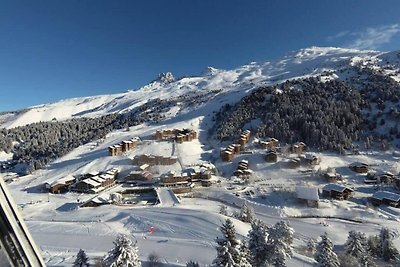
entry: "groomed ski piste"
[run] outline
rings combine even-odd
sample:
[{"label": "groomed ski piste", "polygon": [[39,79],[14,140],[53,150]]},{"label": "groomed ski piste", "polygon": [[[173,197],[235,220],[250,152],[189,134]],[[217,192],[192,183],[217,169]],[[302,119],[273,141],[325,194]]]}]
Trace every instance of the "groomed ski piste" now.
[{"label": "groomed ski piste", "polygon": [[[355,188],[354,199],[340,201],[322,198],[319,208],[310,208],[295,201],[292,193],[296,185],[311,184],[320,188],[327,183],[312,179],[297,170],[283,168],[279,162],[273,164],[265,163],[259,153],[238,156],[230,163],[221,162],[215,149],[218,144],[208,142],[206,130],[212,123],[212,115],[222,104],[235,102],[255,88],[257,83],[272,84],[288,79],[312,76],[349,63],[355,56],[375,58],[383,53],[372,51],[363,51],[329,48],[306,49],[275,62],[253,63],[231,71],[215,70],[199,77],[189,77],[166,85],[152,84],[139,90],[117,95],[72,99],[33,108],[23,114],[1,115],[2,125],[10,128],[41,120],[66,119],[76,116],[94,116],[131,109],[153,96],[168,98],[196,90],[224,89],[211,101],[195,107],[174,111],[158,124],[144,124],[112,132],[105,139],[83,145],[50,164],[47,168],[19,178],[7,185],[25,220],[31,234],[41,252],[47,266],[71,266],[79,249],[83,249],[92,260],[104,256],[112,247],[118,233],[126,234],[138,243],[140,257],[144,263],[151,252],[155,252],[166,266],[185,266],[189,260],[198,261],[201,265],[209,265],[216,256],[215,238],[220,235],[219,228],[227,217],[218,213],[220,204],[227,205],[229,215],[238,210],[245,201],[255,210],[256,216],[270,226],[281,220],[288,222],[295,229],[294,256],[286,262],[289,267],[313,266],[314,260],[298,253],[310,238],[317,238],[326,232],[336,246],[343,245],[350,230],[362,231],[368,235],[377,234],[383,226],[388,227],[395,235],[394,243],[400,249],[399,228],[399,210],[391,207],[371,207],[366,203],[367,196],[374,192],[373,187],[362,184],[362,176],[352,173],[347,166],[353,162],[365,162],[398,173],[400,169],[399,157],[396,151],[362,153],[358,155],[340,156],[334,153],[315,152],[322,159],[318,168],[335,168],[345,175],[349,185]],[[96,207],[79,207],[82,203],[96,195],[69,192],[64,194],[50,194],[43,190],[43,184],[71,175],[76,175],[118,167],[122,176],[132,169],[132,157],[145,153],[169,156],[173,154],[179,156],[179,164],[158,167],[159,175],[168,171],[180,171],[185,167],[198,163],[214,160],[220,174],[212,178],[221,181],[209,187],[196,188],[189,197],[173,194],[168,188],[156,189],[160,202],[152,206],[129,205],[107,205]],[[147,141],[146,137],[151,136],[157,129],[189,128],[199,132],[199,139],[181,144]],[[250,159],[254,174],[248,185],[235,184],[227,174],[232,173],[241,159]],[[120,156],[108,156],[107,147],[135,136],[144,138],[137,148]],[[234,223],[239,239],[245,238],[250,228],[249,224],[230,217]],[[148,230],[154,226],[153,234]]]}]

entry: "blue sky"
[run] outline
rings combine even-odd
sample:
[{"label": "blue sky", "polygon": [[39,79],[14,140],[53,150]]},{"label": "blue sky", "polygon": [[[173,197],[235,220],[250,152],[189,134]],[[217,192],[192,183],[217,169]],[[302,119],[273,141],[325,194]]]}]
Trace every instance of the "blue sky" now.
[{"label": "blue sky", "polygon": [[207,0],[111,1],[94,0],[0,1],[0,111],[16,109],[38,104],[51,102],[65,98],[122,92],[145,85],[161,72],[171,71],[176,76],[200,74],[207,66],[229,69],[254,61],[263,61],[280,57],[290,51],[312,46],[339,46],[363,49],[400,50],[400,1],[339,0],[333,1],[289,1],[279,0],[259,1],[231,0],[227,1]]}]

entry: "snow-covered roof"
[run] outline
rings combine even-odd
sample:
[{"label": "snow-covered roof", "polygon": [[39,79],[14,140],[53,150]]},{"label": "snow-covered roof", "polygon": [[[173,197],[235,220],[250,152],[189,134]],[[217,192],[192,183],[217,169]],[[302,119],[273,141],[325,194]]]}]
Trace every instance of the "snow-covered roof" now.
[{"label": "snow-covered roof", "polygon": [[113,179],[114,177],[114,175],[106,173],[99,175],[100,178],[107,179]]},{"label": "snow-covered roof", "polygon": [[308,160],[312,160],[318,157],[314,154],[308,153],[305,155],[305,158]]},{"label": "snow-covered roof", "polygon": [[386,191],[378,191],[374,193],[372,197],[373,198],[381,200],[385,199],[390,200],[395,202],[399,202],[400,200],[400,195],[398,194]]},{"label": "snow-covered roof", "polygon": [[348,187],[337,184],[336,184],[330,183],[332,184],[328,184],[323,187],[323,190],[326,191],[330,191],[343,192],[347,189],[353,191],[353,189],[349,188]]},{"label": "snow-covered roof", "polygon": [[368,164],[360,162],[354,162],[352,163],[348,166],[353,167],[359,167],[366,166],[367,168]]},{"label": "snow-covered roof", "polygon": [[141,164],[143,165],[139,166],[139,169],[144,170],[148,168],[149,167],[151,166],[147,164]]},{"label": "snow-covered roof", "polygon": [[93,186],[96,187],[100,186],[101,184],[97,182],[96,181],[91,179],[92,178],[88,178],[84,180],[83,181],[81,181],[85,183]]},{"label": "snow-covered roof", "polygon": [[93,176],[95,177],[91,177],[91,179],[99,183],[102,183],[106,180],[98,176]]},{"label": "snow-covered roof", "polygon": [[315,187],[301,186],[297,186],[296,189],[297,198],[308,200],[312,200],[319,201],[318,188]]},{"label": "snow-covered roof", "polygon": [[75,177],[71,176],[73,175],[69,175],[67,176],[57,180],[50,183],[51,186],[53,186],[57,184],[66,184],[66,183],[75,181]]},{"label": "snow-covered roof", "polygon": [[98,171],[92,171],[88,173],[88,174],[92,176],[96,176],[100,174],[99,173]]}]

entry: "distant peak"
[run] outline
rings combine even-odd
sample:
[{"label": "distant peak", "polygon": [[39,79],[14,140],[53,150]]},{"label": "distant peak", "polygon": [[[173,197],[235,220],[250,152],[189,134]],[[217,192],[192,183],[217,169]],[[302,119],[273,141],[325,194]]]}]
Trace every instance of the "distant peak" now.
[{"label": "distant peak", "polygon": [[287,55],[296,58],[311,58],[320,56],[325,55],[344,54],[351,53],[364,53],[373,52],[370,50],[360,50],[348,48],[332,47],[327,47],[311,46],[311,47],[300,49],[291,52]]},{"label": "distant peak", "polygon": [[175,81],[175,79],[172,73],[171,72],[167,72],[165,73],[161,73],[159,74],[157,79],[155,81],[161,82],[164,83],[170,83]]},{"label": "distant peak", "polygon": [[218,73],[219,70],[213,67],[209,66],[203,71],[203,75],[213,75],[217,73]]}]

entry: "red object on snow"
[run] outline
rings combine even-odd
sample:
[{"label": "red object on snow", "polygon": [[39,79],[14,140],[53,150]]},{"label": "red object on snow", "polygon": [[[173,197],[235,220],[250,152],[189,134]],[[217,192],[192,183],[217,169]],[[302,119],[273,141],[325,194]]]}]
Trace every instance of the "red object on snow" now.
[{"label": "red object on snow", "polygon": [[152,235],[154,233],[155,229],[154,227],[150,227],[149,231]]}]

